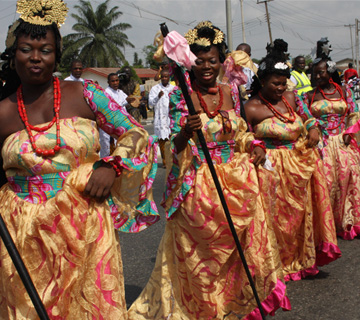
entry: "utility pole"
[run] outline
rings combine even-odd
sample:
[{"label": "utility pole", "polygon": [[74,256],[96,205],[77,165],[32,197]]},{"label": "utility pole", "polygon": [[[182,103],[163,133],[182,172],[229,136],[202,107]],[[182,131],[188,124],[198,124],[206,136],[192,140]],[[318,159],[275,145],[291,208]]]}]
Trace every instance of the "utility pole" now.
[{"label": "utility pole", "polygon": [[355,30],[356,36],[356,45],[355,43],[356,49],[356,69],[359,75],[359,20],[357,19],[355,19],[355,26],[356,32]]},{"label": "utility pole", "polygon": [[244,20],[243,7],[243,0],[240,0],[241,13],[242,25],[242,29],[243,43],[246,43],[245,32]]},{"label": "utility pole", "polygon": [[226,14],[227,32],[227,40],[228,48],[231,52],[233,50],[232,33],[232,25],[231,6],[231,0],[225,0],[226,4]]},{"label": "utility pole", "polygon": [[261,3],[265,3],[266,15],[268,26],[269,36],[271,45],[273,43],[272,38],[270,23],[270,19],[268,9],[267,2],[271,1],[273,0],[265,0],[261,1],[257,0],[257,4]]},{"label": "utility pole", "polygon": [[344,27],[349,27],[350,31],[351,47],[352,55],[352,59],[353,65],[355,65],[354,52],[353,42],[352,33],[352,27],[356,25],[352,25],[350,24],[348,25],[344,25]]}]

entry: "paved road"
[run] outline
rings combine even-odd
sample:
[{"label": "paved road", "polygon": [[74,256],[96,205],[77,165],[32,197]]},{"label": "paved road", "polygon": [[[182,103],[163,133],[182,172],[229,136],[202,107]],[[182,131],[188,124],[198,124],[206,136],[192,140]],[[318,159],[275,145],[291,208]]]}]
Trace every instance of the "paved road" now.
[{"label": "paved road", "polygon": [[[329,265],[321,268],[320,272],[317,276],[299,281],[287,283],[288,295],[292,305],[292,311],[288,312],[278,311],[274,317],[267,317],[268,319],[285,320],[360,320],[360,238],[352,241],[346,241],[339,239],[339,246],[342,251],[342,257]],[[165,170],[159,165],[158,173],[154,185],[154,197],[159,209],[162,219],[157,224],[138,234],[120,234],[124,268],[126,300],[129,305],[135,300],[147,282],[155,262],[157,248],[163,233],[165,221],[164,212],[160,206],[165,178]],[[152,134],[152,126],[146,124],[145,128]]]}]

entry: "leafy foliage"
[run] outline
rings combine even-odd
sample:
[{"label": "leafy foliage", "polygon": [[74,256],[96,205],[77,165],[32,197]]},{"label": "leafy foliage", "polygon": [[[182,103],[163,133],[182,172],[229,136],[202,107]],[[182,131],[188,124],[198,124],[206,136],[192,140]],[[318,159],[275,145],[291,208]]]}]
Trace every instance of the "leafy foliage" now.
[{"label": "leafy foliage", "polygon": [[64,41],[68,41],[69,45],[65,49],[63,54],[65,58],[71,56],[75,56],[83,62],[84,66],[89,67],[116,67],[124,63],[126,60],[120,48],[124,48],[127,46],[134,47],[128,38],[124,31],[132,27],[127,23],[118,23],[114,25],[114,22],[123,14],[118,10],[118,6],[115,6],[110,9],[108,7],[109,0],[103,2],[94,10],[90,2],[85,0],[79,0],[80,4],[73,7],[78,10],[78,14],[70,14],[77,21],[72,28],[75,32],[64,37]]},{"label": "leafy foliage", "polygon": [[158,69],[160,64],[153,59],[153,56],[157,49],[156,47],[152,45],[148,45],[143,48],[143,52],[145,56],[145,66],[153,69]]},{"label": "leafy foliage", "polygon": [[63,45],[62,43],[63,52],[61,60],[60,66],[58,66],[57,71],[58,71],[64,75],[65,78],[69,72],[70,72],[72,60],[76,59],[79,53],[78,50],[72,51],[66,51],[65,49],[73,45],[74,41],[63,38]]},{"label": "leafy foliage", "polygon": [[134,53],[134,58],[133,67],[136,68],[143,68],[143,62],[141,58],[139,58],[137,52]]}]

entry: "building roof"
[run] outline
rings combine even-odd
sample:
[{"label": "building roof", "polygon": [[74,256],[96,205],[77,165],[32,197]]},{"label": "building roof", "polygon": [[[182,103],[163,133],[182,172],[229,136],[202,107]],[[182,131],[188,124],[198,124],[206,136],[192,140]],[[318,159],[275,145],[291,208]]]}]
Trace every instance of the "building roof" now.
[{"label": "building roof", "polygon": [[[112,73],[116,73],[121,68],[86,68],[82,71],[84,72],[88,72],[96,74],[103,77],[107,78],[108,74]],[[157,71],[149,68],[134,68],[135,71],[138,77],[142,79],[143,78],[152,78],[156,75]]]}]

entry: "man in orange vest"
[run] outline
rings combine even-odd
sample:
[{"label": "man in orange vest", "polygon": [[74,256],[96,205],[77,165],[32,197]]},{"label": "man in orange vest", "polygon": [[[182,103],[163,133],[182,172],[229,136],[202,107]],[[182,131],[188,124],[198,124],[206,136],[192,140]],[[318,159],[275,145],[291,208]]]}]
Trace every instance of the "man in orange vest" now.
[{"label": "man in orange vest", "polygon": [[296,85],[296,89],[300,95],[302,92],[307,92],[312,90],[311,83],[309,79],[305,73],[305,60],[304,56],[297,56],[294,61],[293,70],[291,71],[291,75],[290,80]]}]

